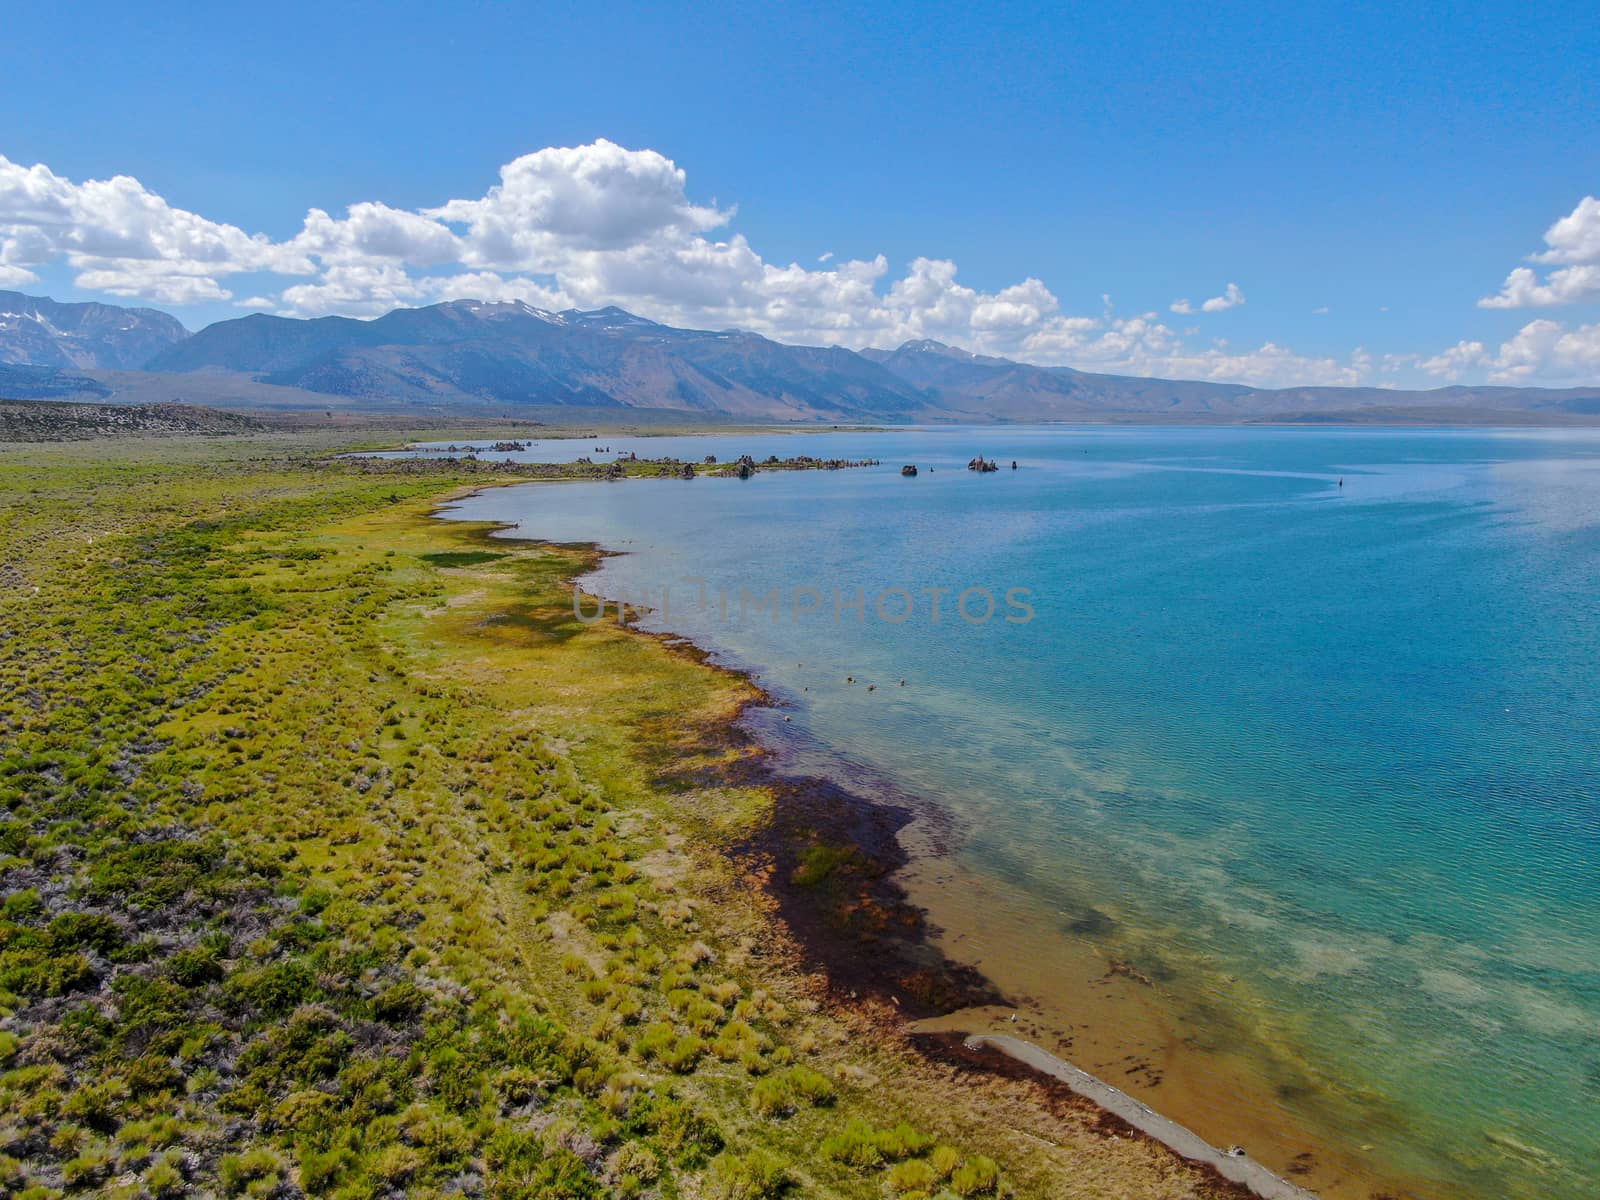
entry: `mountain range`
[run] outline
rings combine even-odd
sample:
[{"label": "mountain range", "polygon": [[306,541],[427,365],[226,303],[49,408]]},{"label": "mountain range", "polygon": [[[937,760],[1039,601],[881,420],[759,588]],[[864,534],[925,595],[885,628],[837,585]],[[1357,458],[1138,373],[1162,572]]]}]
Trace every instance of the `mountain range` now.
[{"label": "mountain range", "polygon": [[1508,416],[1547,420],[1600,418],[1600,387],[1569,389],[1454,387],[1424,391],[1322,387],[1260,389],[1238,384],[1098,374],[974,354],[931,340],[910,341],[891,351],[793,346],[747,332],[680,329],[612,308],[550,312],[519,302],[453,301],[362,320],[339,317],[296,319],[260,314],[219,322],[192,334],[171,316],[151,309],[71,304],[0,291],[0,396],[214,404],[237,407],[392,409],[511,415],[535,409],[632,410],[760,421],[972,422],[1128,419],[1271,420],[1405,420]]},{"label": "mountain range", "polygon": [[147,308],[127,308],[96,303],[62,303],[9,291],[0,291],[0,364],[23,365],[53,368],[139,368],[160,351],[189,337],[186,328],[170,314]]}]

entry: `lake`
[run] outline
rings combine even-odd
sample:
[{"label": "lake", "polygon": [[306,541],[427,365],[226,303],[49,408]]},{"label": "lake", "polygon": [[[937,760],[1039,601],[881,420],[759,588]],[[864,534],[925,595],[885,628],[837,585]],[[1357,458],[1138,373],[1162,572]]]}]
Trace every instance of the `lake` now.
[{"label": "lake", "polygon": [[[952,817],[949,868],[916,893],[952,931],[1002,930],[1006,953],[980,963],[1003,984],[1028,985],[1027,960],[1128,962],[1160,998],[1179,1079],[1136,1092],[1158,1108],[1202,1109],[1207,1054],[1260,1083],[1262,1101],[1354,1158],[1457,1195],[1587,1196],[1600,1167],[1600,431],[1114,427],[1092,426],[543,441],[520,457],[561,462],[603,446],[642,457],[767,454],[882,459],[882,467],[721,479],[534,484],[489,490],[454,507],[453,518],[521,522],[520,535],[617,549],[585,586],[653,606],[645,624],[678,632],[760,677],[783,707],[753,718],[795,766],[893,786]],[[978,453],[1000,463],[993,474],[965,469]]]}]

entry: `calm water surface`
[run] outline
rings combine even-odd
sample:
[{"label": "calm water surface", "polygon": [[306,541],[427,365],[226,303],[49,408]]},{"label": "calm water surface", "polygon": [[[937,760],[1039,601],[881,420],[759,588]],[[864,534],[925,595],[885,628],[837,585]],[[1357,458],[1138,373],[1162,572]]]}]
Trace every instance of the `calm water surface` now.
[{"label": "calm water surface", "polygon": [[[458,506],[456,517],[522,522],[524,535],[596,542],[628,553],[607,560],[590,589],[655,604],[653,620],[761,674],[794,720],[766,726],[840,765],[872,768],[957,815],[962,861],[1010,882],[1063,917],[1039,938],[1108,938],[1175,989],[1245,1014],[1251,1038],[1294,1057],[1315,1089],[1361,1113],[1344,1132],[1400,1166],[1492,1196],[1594,1196],[1600,1171],[1600,441],[1597,431],[1063,428],[630,439],[535,446],[525,457],[564,461],[601,445],[643,457],[802,453],[883,459],[883,468],[757,475],[754,479],[527,485],[489,491]],[[997,612],[984,624],[962,619],[954,602],[969,587],[993,594]],[[1031,621],[1005,621],[1012,588],[1026,589]],[[963,469],[981,451],[1007,468],[985,476]],[[862,589],[866,612],[833,610]],[[926,589],[947,588],[936,623]],[[753,606],[776,588],[777,613]]]}]

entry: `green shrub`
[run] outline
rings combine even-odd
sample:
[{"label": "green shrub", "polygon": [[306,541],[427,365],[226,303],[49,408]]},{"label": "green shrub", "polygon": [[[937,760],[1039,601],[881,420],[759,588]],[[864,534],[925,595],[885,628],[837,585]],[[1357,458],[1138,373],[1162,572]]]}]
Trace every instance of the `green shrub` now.
[{"label": "green shrub", "polygon": [[112,1155],[102,1148],[91,1148],[61,1164],[62,1180],[71,1188],[89,1187],[109,1177],[113,1165]]},{"label": "green shrub", "polygon": [[823,1158],[859,1168],[875,1167],[882,1162],[883,1156],[878,1147],[876,1134],[864,1121],[851,1121],[843,1130],[824,1139],[818,1150]]},{"label": "green shrub", "polygon": [[60,996],[72,991],[90,986],[95,980],[94,970],[86,957],[79,953],[55,954],[41,946],[0,952],[0,989],[28,996]]},{"label": "green shrub", "polygon": [[649,1061],[658,1057],[670,1048],[675,1036],[675,1030],[669,1022],[655,1022],[646,1026],[635,1042],[635,1049],[642,1059]]},{"label": "green shrub", "polygon": [[684,1021],[702,1035],[712,1033],[722,1022],[726,1015],[722,1007],[712,1000],[696,997],[687,1006],[684,1011]]},{"label": "green shrub", "polygon": [[694,1168],[722,1149],[724,1142],[719,1130],[689,1104],[673,1096],[653,1091],[640,1096],[635,1100],[623,1125],[623,1132],[636,1137],[649,1136],[681,1167]]},{"label": "green shrub", "polygon": [[836,1096],[834,1086],[827,1077],[816,1071],[804,1066],[797,1066],[786,1073],[785,1077],[795,1094],[815,1106],[824,1107],[834,1104]]},{"label": "green shrub", "polygon": [[660,1177],[661,1169],[659,1159],[647,1146],[631,1141],[622,1144],[612,1155],[607,1165],[609,1173],[620,1180],[631,1179],[637,1184],[646,1185],[653,1183]]},{"label": "green shrub", "polygon": [[11,893],[0,904],[0,918],[9,921],[27,921],[42,915],[45,910],[42,898],[37,889],[30,888]]},{"label": "green shrub", "polygon": [[184,1131],[182,1122],[173,1116],[161,1116],[146,1120],[128,1121],[117,1131],[116,1141],[121,1144],[143,1150],[164,1149],[173,1145],[182,1137]]},{"label": "green shrub", "polygon": [[902,1122],[891,1129],[881,1131],[877,1134],[878,1144],[885,1158],[895,1161],[925,1153],[934,1143],[934,1139],[917,1131],[908,1124]]},{"label": "green shrub", "polygon": [[404,1185],[422,1170],[425,1164],[424,1156],[414,1147],[401,1144],[390,1144],[382,1148],[368,1163],[373,1176],[392,1186]]},{"label": "green shrub", "polygon": [[938,1145],[932,1151],[928,1157],[929,1164],[935,1171],[940,1179],[948,1179],[960,1164],[962,1157],[960,1151],[950,1145]]},{"label": "green shrub", "polygon": [[193,988],[220,981],[224,977],[225,969],[216,952],[208,948],[197,947],[178,951],[171,956],[167,964],[167,974],[178,984],[187,988]]},{"label": "green shrub", "polygon": [[697,1035],[689,1034],[681,1037],[669,1048],[660,1053],[659,1058],[663,1066],[670,1070],[680,1074],[692,1072],[706,1050],[706,1043]]},{"label": "green shrub", "polygon": [[157,1200],[167,1200],[172,1197],[181,1196],[185,1190],[185,1178],[180,1168],[176,1162],[164,1158],[157,1161],[147,1168],[143,1177],[144,1189]]},{"label": "green shrub", "polygon": [[770,1118],[784,1116],[793,1111],[794,1105],[794,1094],[788,1081],[782,1077],[771,1077],[757,1081],[751,1093],[751,1106],[759,1115]]},{"label": "green shrub", "polygon": [[447,1113],[441,1113],[417,1103],[400,1114],[398,1120],[398,1131],[402,1141],[425,1151],[432,1162],[443,1164],[450,1164],[465,1157],[472,1148],[473,1139],[459,1116]]},{"label": "green shrub", "polygon": [[308,1196],[317,1196],[329,1193],[342,1176],[353,1169],[358,1163],[357,1157],[348,1147],[340,1146],[330,1150],[320,1152],[309,1148],[302,1151],[298,1159],[300,1187]]},{"label": "green shrub", "polygon": [[198,885],[221,865],[221,853],[213,847],[192,841],[169,839],[136,844],[107,854],[92,869],[86,891],[91,898],[100,901],[118,900],[133,909],[157,908],[168,904]]},{"label": "green shrub", "polygon": [[992,1159],[979,1155],[968,1159],[951,1174],[949,1182],[950,1189],[962,1197],[991,1194],[997,1191],[999,1182],[999,1167]]},{"label": "green shrub", "polygon": [[271,1121],[286,1129],[305,1136],[318,1136],[340,1124],[341,1106],[338,1097],[319,1090],[302,1090],[290,1093],[271,1109]]},{"label": "green shrub", "polygon": [[230,998],[247,1016],[269,1018],[285,1016],[299,1006],[321,997],[321,990],[310,967],[300,960],[292,960],[251,971],[241,972],[230,978],[225,986]]},{"label": "green shrub", "polygon": [[53,919],[47,928],[47,936],[52,947],[58,951],[84,949],[93,949],[103,954],[109,954],[123,944],[125,936],[117,922],[102,914],[76,912],[63,914]]},{"label": "green shrub", "polygon": [[167,1059],[151,1053],[140,1057],[125,1065],[122,1072],[130,1093],[136,1097],[147,1097],[181,1090],[184,1082],[183,1074]]},{"label": "green shrub", "polygon": [[400,1065],[371,1059],[358,1058],[347,1065],[339,1075],[339,1101],[346,1108],[348,1120],[355,1125],[365,1124],[398,1108],[406,1094]]},{"label": "green shrub", "polygon": [[219,1178],[224,1192],[229,1195],[239,1195],[250,1185],[259,1181],[274,1181],[280,1176],[282,1167],[279,1160],[273,1152],[263,1147],[237,1154],[224,1156],[219,1164]]},{"label": "green shrub", "polygon": [[376,1018],[391,1024],[397,1024],[420,1017],[427,1005],[427,996],[418,986],[404,980],[381,991],[373,1000],[373,1010]]},{"label": "green shrub", "polygon": [[853,1120],[840,1132],[824,1139],[820,1147],[822,1157],[861,1169],[878,1166],[885,1161],[893,1162],[920,1154],[932,1144],[932,1139],[918,1133],[911,1127],[903,1123],[891,1129],[875,1130],[864,1121]]},{"label": "green shrub", "polygon": [[110,1133],[119,1125],[122,1110],[127,1100],[128,1090],[123,1080],[114,1077],[96,1082],[83,1084],[73,1091],[61,1105],[61,1114],[102,1132]]},{"label": "green shrub", "polygon": [[169,1028],[183,1023],[187,1015],[188,997],[184,989],[169,980],[124,973],[116,979],[113,986],[120,998],[120,1014],[124,1023]]},{"label": "green shrub", "polygon": [[740,1156],[728,1152],[718,1156],[711,1164],[709,1194],[717,1200],[771,1200],[784,1194],[793,1182],[789,1174],[777,1159],[761,1150],[753,1150]]},{"label": "green shrub", "polygon": [[902,1195],[915,1192],[925,1193],[931,1190],[940,1178],[935,1170],[924,1160],[914,1159],[896,1164],[890,1171],[888,1177],[888,1185],[892,1192]]},{"label": "green shrub", "polygon": [[497,1190],[491,1182],[491,1194],[532,1198],[537,1197],[541,1200],[604,1200],[606,1189],[577,1156],[564,1149],[555,1151],[538,1164],[519,1191],[513,1193]]}]

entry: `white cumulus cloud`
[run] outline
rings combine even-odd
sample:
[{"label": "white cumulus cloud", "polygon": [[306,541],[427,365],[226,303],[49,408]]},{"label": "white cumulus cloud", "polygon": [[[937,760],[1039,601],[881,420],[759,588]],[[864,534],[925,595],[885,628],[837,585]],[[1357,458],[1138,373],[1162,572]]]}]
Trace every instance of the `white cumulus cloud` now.
[{"label": "white cumulus cloud", "polygon": [[1579,386],[1600,377],[1600,323],[1572,326],[1548,319],[1531,320],[1493,350],[1483,342],[1464,340],[1437,355],[1420,361],[1417,366],[1430,374],[1451,381],[1483,372],[1490,381],[1510,385]]},{"label": "white cumulus cloud", "polygon": [[1553,223],[1545,233],[1546,250],[1529,256],[1529,260],[1557,268],[1542,276],[1531,267],[1517,267],[1510,272],[1498,293],[1478,300],[1479,307],[1504,309],[1559,306],[1600,300],[1600,199],[1588,195],[1571,212]]},{"label": "white cumulus cloud", "polygon": [[1189,299],[1181,299],[1172,303],[1170,309],[1173,313],[1183,315],[1192,315],[1196,313],[1212,313],[1224,311],[1242,305],[1246,302],[1246,297],[1236,283],[1229,282],[1222,294],[1205,300],[1195,307]]},{"label": "white cumulus cloud", "polygon": [[177,304],[229,298],[217,278],[246,270],[308,275],[315,267],[297,249],[173,206],[128,175],[76,184],[40,164],[26,168],[0,155],[0,257],[9,277],[21,279],[35,268],[62,257],[79,273],[77,283],[86,289]]},{"label": "white cumulus cloud", "polygon": [[734,211],[693,205],[686,199],[686,173],[666,157],[652,150],[632,151],[602,139],[586,146],[544,149],[520,157],[500,169],[501,182],[476,200],[452,200],[425,215],[466,229],[463,261],[470,265],[509,270],[545,271],[557,268],[571,251],[619,251],[654,237],[687,237],[726,225]]},{"label": "white cumulus cloud", "polygon": [[1600,262],[1600,198],[1589,196],[1581,200],[1572,213],[1557,220],[1544,235],[1549,250],[1534,256],[1536,261],[1554,264],[1592,263]]}]

